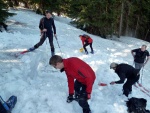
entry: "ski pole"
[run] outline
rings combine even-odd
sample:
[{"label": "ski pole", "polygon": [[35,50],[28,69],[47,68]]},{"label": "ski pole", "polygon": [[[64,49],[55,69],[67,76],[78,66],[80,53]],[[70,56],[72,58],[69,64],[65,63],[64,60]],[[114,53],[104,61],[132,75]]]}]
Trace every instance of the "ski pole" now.
[{"label": "ski pole", "polygon": [[55,37],[55,38],[58,46],[60,50],[62,56],[62,52],[58,41],[56,34]]},{"label": "ski pole", "polygon": [[141,84],[142,84],[143,72],[144,67],[142,67],[142,71],[141,78]]}]

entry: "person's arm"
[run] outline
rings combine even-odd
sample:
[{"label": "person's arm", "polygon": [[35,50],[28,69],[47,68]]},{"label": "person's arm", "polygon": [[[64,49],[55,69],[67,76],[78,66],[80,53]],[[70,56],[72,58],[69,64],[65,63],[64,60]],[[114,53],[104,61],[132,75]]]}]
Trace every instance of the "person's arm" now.
[{"label": "person's arm", "polygon": [[40,21],[39,25],[39,29],[42,31],[44,28],[43,23],[44,25],[43,21],[44,23],[44,19],[43,17]]},{"label": "person's arm", "polygon": [[143,66],[145,66],[149,60],[150,59],[150,55],[148,55],[145,62]]},{"label": "person's arm", "polygon": [[82,38],[81,37],[82,45],[84,45],[84,39]]},{"label": "person's arm", "polygon": [[134,59],[135,55],[134,53],[135,53],[140,49],[134,49],[130,51],[132,52],[131,53]]},{"label": "person's arm", "polygon": [[124,73],[119,73],[120,80],[119,81],[115,81],[116,84],[120,84],[124,83],[126,77]]},{"label": "person's arm", "polygon": [[120,78],[120,80],[111,82],[110,84],[112,85],[115,84],[123,84],[125,80],[126,77],[124,73],[119,73],[121,74],[118,74]]},{"label": "person's arm", "polygon": [[132,49],[131,52],[131,53],[134,59],[134,53]]},{"label": "person's arm", "polygon": [[68,83],[69,95],[73,95],[74,93],[74,78],[73,78],[66,73],[67,75]]},{"label": "person's arm", "polygon": [[56,29],[54,21],[54,19],[52,19],[52,25],[54,32],[55,36],[56,34]]},{"label": "person's arm", "polygon": [[93,77],[92,79],[90,74],[93,74],[94,77],[96,75],[94,73],[90,73],[87,69],[86,71],[86,68],[82,67],[83,68],[78,69],[78,74],[84,78],[86,82],[86,93],[87,99],[90,99],[91,94],[93,85],[94,80],[93,82]]}]

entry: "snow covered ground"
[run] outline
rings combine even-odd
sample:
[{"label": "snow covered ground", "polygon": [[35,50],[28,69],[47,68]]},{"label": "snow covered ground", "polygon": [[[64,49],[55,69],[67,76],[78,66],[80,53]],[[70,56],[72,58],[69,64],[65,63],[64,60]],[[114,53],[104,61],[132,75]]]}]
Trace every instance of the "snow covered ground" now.
[{"label": "snow covered ground", "polygon": [[[9,28],[11,33],[4,32],[0,34],[0,94],[6,101],[11,95],[15,95],[18,97],[18,101],[12,113],[83,113],[80,107],[75,101],[69,104],[65,102],[68,95],[68,91],[67,82],[66,78],[65,73],[61,73],[57,70],[54,69],[48,64],[50,56],[50,50],[48,40],[38,49],[31,53],[24,54],[23,56],[15,57],[16,53],[31,47],[39,41],[40,37],[38,26],[39,21],[42,16],[38,15],[31,11],[27,10],[19,9],[21,10],[11,10],[11,12],[18,14],[8,19]],[[93,47],[96,54],[85,55],[78,50],[82,47],[81,42],[78,36],[81,34],[85,34],[85,32],[81,30],[71,26],[67,24],[68,20],[62,22],[60,18],[55,21],[58,39],[61,49],[64,58],[72,57],[79,57],[90,65],[94,70],[96,74],[97,78],[94,85],[91,100],[89,100],[90,108],[91,106],[92,113],[127,113],[127,109],[124,100],[127,99],[123,96],[119,96],[122,92],[122,85],[117,85],[102,87],[98,86],[99,82],[109,83],[112,81],[120,79],[113,71],[109,69],[110,62],[127,63],[133,65],[133,59],[130,53],[131,49],[137,48],[144,44],[148,45],[148,49],[150,52],[150,44],[144,41],[129,37],[122,37],[119,39],[111,40],[107,39],[103,39],[97,36],[92,35],[88,34],[94,39]],[[150,61],[145,67],[143,73],[143,86],[150,90],[150,67]],[[148,100],[147,105],[147,109],[150,109],[150,98],[138,89],[134,87],[133,88],[132,96],[135,97],[144,98]],[[57,44],[56,40],[54,40],[56,54],[61,55],[61,53]],[[87,49],[90,51],[90,48]]]}]

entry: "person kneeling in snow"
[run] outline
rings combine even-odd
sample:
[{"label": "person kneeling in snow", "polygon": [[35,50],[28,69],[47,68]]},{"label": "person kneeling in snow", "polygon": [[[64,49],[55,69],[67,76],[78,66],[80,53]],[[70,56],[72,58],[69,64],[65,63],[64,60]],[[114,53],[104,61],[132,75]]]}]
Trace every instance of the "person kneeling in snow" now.
[{"label": "person kneeling in snow", "polygon": [[[53,66],[54,68],[59,69],[62,73],[64,70],[67,76],[68,81],[69,95],[67,99],[68,104],[69,103],[73,101],[73,100],[77,100],[79,104],[82,108],[83,109],[83,113],[91,113],[91,111],[88,103],[87,100],[91,98],[92,87],[94,83],[96,77],[94,72],[90,66],[78,58],[74,57],[73,57],[66,59],[61,59],[63,58],[57,55],[51,56],[49,64]],[[74,93],[74,89],[75,91],[75,96]],[[75,98],[73,96],[74,94]],[[75,83],[74,81],[75,79]]]},{"label": "person kneeling in snow", "polygon": [[11,113],[11,112],[15,105],[17,101],[17,97],[16,96],[12,96],[5,102],[0,95],[0,113]]},{"label": "person kneeling in snow", "polygon": [[123,94],[128,97],[128,96],[132,91],[132,85],[136,83],[139,79],[139,71],[140,70],[136,69],[130,65],[126,64],[122,64],[112,63],[110,65],[110,69],[112,69],[116,72],[114,73],[117,73],[120,79],[119,81],[114,81],[110,83],[111,85],[118,84],[123,84],[126,78],[127,78],[127,80],[125,84],[123,86]]},{"label": "person kneeling in snow", "polygon": [[79,35],[79,36],[82,41],[83,47],[85,51],[86,54],[88,54],[88,52],[86,48],[86,46],[90,45],[92,55],[94,53],[92,45],[93,41],[91,37],[87,35],[83,34],[85,35]]}]

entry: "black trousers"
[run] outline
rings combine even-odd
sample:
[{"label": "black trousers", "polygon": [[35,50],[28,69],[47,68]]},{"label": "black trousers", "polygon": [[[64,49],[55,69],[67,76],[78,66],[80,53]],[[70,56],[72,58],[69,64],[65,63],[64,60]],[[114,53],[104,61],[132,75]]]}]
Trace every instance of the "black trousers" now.
[{"label": "black trousers", "polygon": [[43,44],[47,37],[48,37],[50,45],[51,51],[52,52],[54,52],[55,51],[53,41],[53,34],[52,34],[48,36],[47,36],[45,32],[44,34],[42,34],[40,41],[35,45],[34,46],[36,49]]},{"label": "black trousers", "polygon": [[86,46],[90,45],[91,51],[92,53],[93,51],[92,43],[85,43],[83,46],[84,50],[87,51]]},{"label": "black trousers", "polygon": [[82,107],[83,111],[83,113],[90,113],[90,109],[89,105],[87,101],[87,97],[85,96],[88,96],[84,94],[86,94],[86,86],[78,81],[76,79],[74,87],[75,91],[75,95],[79,95],[79,99],[78,102],[81,107]]},{"label": "black trousers", "polygon": [[132,91],[132,85],[136,83],[139,79],[140,75],[136,75],[138,76],[133,79],[127,79],[126,83],[123,85],[123,94],[128,97],[128,96]]}]

